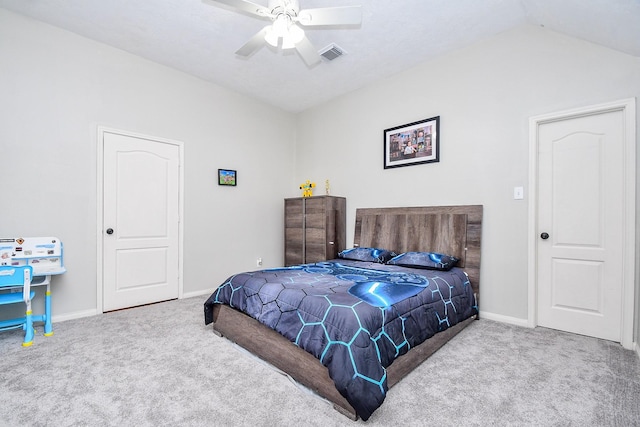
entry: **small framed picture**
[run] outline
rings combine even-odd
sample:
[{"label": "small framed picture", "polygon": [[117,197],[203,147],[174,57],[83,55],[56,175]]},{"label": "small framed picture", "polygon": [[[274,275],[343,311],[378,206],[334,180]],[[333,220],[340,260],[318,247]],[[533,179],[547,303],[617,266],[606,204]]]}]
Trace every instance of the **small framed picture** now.
[{"label": "small framed picture", "polygon": [[439,130],[440,116],[427,119],[391,128],[384,131],[384,169],[427,163],[439,162]]},{"label": "small framed picture", "polygon": [[237,186],[237,171],[235,170],[222,169],[218,169],[218,184],[225,186]]}]

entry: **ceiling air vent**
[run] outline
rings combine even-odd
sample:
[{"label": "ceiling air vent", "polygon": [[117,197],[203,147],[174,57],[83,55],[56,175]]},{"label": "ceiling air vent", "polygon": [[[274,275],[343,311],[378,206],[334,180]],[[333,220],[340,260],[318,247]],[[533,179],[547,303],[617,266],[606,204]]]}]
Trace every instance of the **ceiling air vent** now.
[{"label": "ceiling air vent", "polygon": [[326,60],[328,61],[332,61],[345,54],[346,52],[341,48],[334,44],[331,44],[325,48],[320,51],[319,52],[320,56]]}]

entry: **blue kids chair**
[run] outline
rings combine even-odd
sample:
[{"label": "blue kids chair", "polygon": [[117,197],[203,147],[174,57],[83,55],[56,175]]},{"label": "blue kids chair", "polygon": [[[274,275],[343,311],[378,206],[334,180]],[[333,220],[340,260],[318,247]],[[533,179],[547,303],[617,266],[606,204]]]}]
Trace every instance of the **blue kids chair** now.
[{"label": "blue kids chair", "polygon": [[[26,308],[24,317],[6,320],[0,320],[0,331],[3,330],[13,329],[21,327],[25,332],[24,341],[21,346],[27,347],[33,345],[34,330],[32,320],[31,301],[36,293],[30,289],[32,273],[32,266],[0,266],[0,305],[15,304],[25,304]],[[21,288],[22,292],[12,292],[9,290]]]}]

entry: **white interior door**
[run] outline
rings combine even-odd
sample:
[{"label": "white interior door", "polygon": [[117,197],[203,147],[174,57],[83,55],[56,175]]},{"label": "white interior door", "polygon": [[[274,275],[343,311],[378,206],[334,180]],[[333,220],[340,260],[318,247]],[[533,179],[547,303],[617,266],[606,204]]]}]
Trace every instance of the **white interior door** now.
[{"label": "white interior door", "polygon": [[179,294],[179,213],[180,145],[112,132],[103,132],[103,145],[103,311],[107,311],[177,298]]},{"label": "white interior door", "polygon": [[542,326],[620,342],[623,307],[625,200],[625,137],[624,113],[620,110],[570,117],[541,124],[538,129],[537,298],[537,323]]}]

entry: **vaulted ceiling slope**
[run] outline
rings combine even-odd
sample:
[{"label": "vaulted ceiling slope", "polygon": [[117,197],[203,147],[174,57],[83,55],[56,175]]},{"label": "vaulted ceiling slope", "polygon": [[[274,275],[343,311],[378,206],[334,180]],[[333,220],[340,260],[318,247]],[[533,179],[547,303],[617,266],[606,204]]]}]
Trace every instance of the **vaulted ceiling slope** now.
[{"label": "vaulted ceiling slope", "polygon": [[[640,57],[640,0],[398,0],[299,0],[302,9],[336,6],[362,5],[362,25],[354,28],[305,28],[307,36],[319,51],[335,42],[346,54],[333,61],[324,61],[313,67],[307,67],[294,50],[281,51],[266,45],[246,59],[233,53],[266,24],[252,17],[235,11],[230,7],[200,0],[0,0],[0,7],[70,31],[253,97],[290,112],[299,112],[455,49],[463,47],[522,24],[540,26],[632,55]],[[252,0],[265,6],[269,0]]]}]

